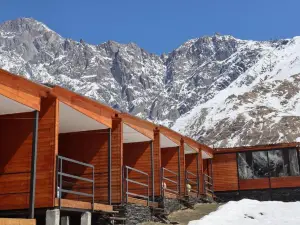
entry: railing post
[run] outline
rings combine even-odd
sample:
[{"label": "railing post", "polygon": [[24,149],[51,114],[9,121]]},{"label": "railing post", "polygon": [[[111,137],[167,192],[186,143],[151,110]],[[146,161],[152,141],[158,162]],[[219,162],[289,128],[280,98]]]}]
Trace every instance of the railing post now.
[{"label": "railing post", "polygon": [[33,219],[34,218],[35,202],[36,182],[36,167],[37,153],[38,133],[39,112],[39,111],[35,111],[34,116],[35,114],[33,127],[32,146],[31,165],[31,169],[30,188],[30,193],[29,212],[29,218]]},{"label": "railing post", "polygon": [[59,172],[58,174],[59,170],[59,165],[60,167],[59,162],[59,157],[57,154],[56,159],[56,175],[55,190],[56,190],[55,195],[58,199],[59,195],[59,187],[58,189],[59,181],[59,174],[58,176]]},{"label": "railing post", "polygon": [[186,192],[185,190],[187,196],[189,194],[188,191],[187,187],[188,181],[188,174],[186,169],[185,171],[185,181],[186,189],[185,187]]},{"label": "railing post", "polygon": [[160,178],[161,182],[160,180],[161,186],[161,196],[164,197],[164,184],[163,186],[164,178],[164,169],[162,166],[161,171],[161,175],[160,173],[161,176],[161,180]]},{"label": "railing post", "polygon": [[[62,174],[59,175],[60,179],[60,183],[59,198],[59,209],[61,209],[61,205],[62,191]],[[63,160],[61,158],[59,159],[60,165],[60,172],[62,173],[63,172],[62,163]]]},{"label": "railing post", "polygon": [[147,202],[147,206],[149,206],[149,193],[150,195],[149,190],[149,176],[147,176],[147,182],[148,180],[147,184],[148,182],[147,191],[148,201]]},{"label": "railing post", "polygon": [[92,188],[92,194],[93,192],[92,201],[92,211],[94,211],[94,207],[95,199],[94,200],[95,196],[95,186],[94,171],[94,165],[92,168],[92,181],[93,179]]},{"label": "railing post", "polygon": [[129,168],[125,167],[126,173],[126,203],[128,203],[128,169]]}]

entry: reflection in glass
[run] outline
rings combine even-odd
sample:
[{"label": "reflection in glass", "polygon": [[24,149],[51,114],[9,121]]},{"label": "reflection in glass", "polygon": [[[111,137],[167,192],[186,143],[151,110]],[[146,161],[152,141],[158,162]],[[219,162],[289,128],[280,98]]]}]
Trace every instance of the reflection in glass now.
[{"label": "reflection in glass", "polygon": [[251,154],[251,152],[243,152],[244,153],[238,153],[238,166],[239,178],[242,179],[253,179],[254,177],[252,166],[252,160],[249,160],[249,153]]},{"label": "reflection in glass", "polygon": [[255,152],[252,152],[253,162],[254,179],[255,178],[261,178],[268,177],[268,161],[267,152],[265,151],[259,151]]},{"label": "reflection in glass", "polygon": [[288,164],[285,164],[285,162],[282,150],[272,150],[268,152],[269,158],[269,165],[271,176],[272,177],[279,177],[288,176]]},{"label": "reflection in glass", "polygon": [[297,150],[295,149],[289,149],[289,156],[290,168],[289,166],[290,170],[290,176],[299,176],[300,172],[299,174],[299,168],[298,159]]}]

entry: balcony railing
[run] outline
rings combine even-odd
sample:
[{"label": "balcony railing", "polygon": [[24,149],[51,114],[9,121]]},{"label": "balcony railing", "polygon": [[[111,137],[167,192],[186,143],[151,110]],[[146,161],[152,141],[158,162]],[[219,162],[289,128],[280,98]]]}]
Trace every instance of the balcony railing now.
[{"label": "balcony railing", "polygon": [[[123,169],[124,192],[125,201],[127,204],[128,200],[128,197],[134,197],[148,201],[147,202],[148,207],[149,205],[149,177],[148,173],[142,171],[128,166],[124,166]],[[135,191],[135,188],[133,188],[129,187],[132,186],[129,184],[134,184],[139,187],[139,191],[140,189],[142,193]],[[145,182],[140,182],[140,180],[144,181]],[[135,175],[130,175],[132,173]]]},{"label": "balcony railing", "polygon": [[169,192],[173,194],[178,195],[179,193],[179,178],[178,173],[177,173],[166,168],[162,167],[161,170],[161,187],[163,197],[165,194],[165,192]]},{"label": "balcony railing", "polygon": [[206,174],[203,174],[203,182],[204,194],[205,194],[207,198],[208,197],[214,198],[214,193],[213,182],[213,178],[210,176]]},{"label": "balcony railing", "polygon": [[[61,201],[67,194],[80,197],[81,196],[91,199],[92,205],[92,209],[94,209],[94,197],[95,189],[94,170],[94,166],[90,164],[85,163],[65,157],[57,155],[57,159],[56,180],[56,184],[57,190],[56,188],[57,197],[59,200],[59,208],[61,208]],[[91,171],[92,178],[88,178],[78,175],[75,169],[72,170],[72,168],[77,168],[82,167],[90,169]],[[80,186],[84,186],[84,188],[80,188]],[[87,192],[80,191],[84,190]]]},{"label": "balcony railing", "polygon": [[199,192],[199,182],[198,175],[191,172],[187,170],[185,172],[185,180],[186,185],[190,185],[191,187],[190,189],[186,188],[187,195],[188,194],[190,193],[188,192],[195,193],[197,196]]}]

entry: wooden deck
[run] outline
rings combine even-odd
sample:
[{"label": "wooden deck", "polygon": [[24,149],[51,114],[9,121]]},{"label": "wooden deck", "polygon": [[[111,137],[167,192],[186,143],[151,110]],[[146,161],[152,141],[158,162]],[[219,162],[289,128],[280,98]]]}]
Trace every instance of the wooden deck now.
[{"label": "wooden deck", "polygon": [[[145,206],[147,206],[147,200],[141,199],[130,197],[128,197],[128,202],[130,203],[137,204]],[[158,207],[158,203],[156,202],[151,202],[150,200],[149,205],[151,207],[157,208]]]},{"label": "wooden deck", "polygon": [[14,219],[10,218],[0,218],[0,225],[36,225],[36,220],[34,219],[20,219],[12,218]]},{"label": "wooden deck", "polygon": [[[92,204],[89,202],[85,202],[72,200],[66,199],[61,199],[61,207],[67,208],[82,209],[88,210],[92,210]],[[94,203],[94,210],[96,211],[111,212],[113,211],[113,207],[111,205],[107,205],[99,203]],[[55,201],[55,206],[58,207],[59,205],[59,199],[56,198]]]},{"label": "wooden deck", "polygon": [[164,192],[164,197],[174,199],[178,198],[178,195],[176,194],[165,191]]}]

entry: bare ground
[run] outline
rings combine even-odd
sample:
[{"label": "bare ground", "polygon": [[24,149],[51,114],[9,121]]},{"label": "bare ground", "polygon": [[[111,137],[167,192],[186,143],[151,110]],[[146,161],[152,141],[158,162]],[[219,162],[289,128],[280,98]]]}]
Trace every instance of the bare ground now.
[{"label": "bare ground", "polygon": [[[171,213],[168,217],[168,219],[172,222],[179,222],[180,225],[187,225],[190,221],[194,220],[198,220],[211,212],[215,211],[220,205],[221,204],[217,204],[214,203],[210,204],[197,204],[194,209],[187,209],[181,210]],[[140,225],[163,225],[163,223],[149,222],[145,222]]]}]

